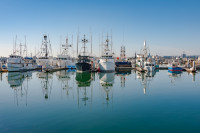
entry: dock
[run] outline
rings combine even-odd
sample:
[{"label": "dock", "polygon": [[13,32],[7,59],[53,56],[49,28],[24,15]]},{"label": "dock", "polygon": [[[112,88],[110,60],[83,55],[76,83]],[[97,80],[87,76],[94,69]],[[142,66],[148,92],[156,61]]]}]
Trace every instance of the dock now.
[{"label": "dock", "polygon": [[[70,68],[61,68],[55,67],[57,68],[45,69],[42,71],[47,72],[57,72],[55,71],[66,70]],[[72,68],[71,68],[69,69],[74,69]]]},{"label": "dock", "polygon": [[0,72],[8,72],[8,70],[6,69],[0,69]]},{"label": "dock", "polygon": [[115,67],[115,71],[127,71],[135,69],[132,67]]},{"label": "dock", "polygon": [[155,69],[162,70],[168,70],[168,69],[167,65],[166,67],[161,66],[163,67],[159,67]]}]

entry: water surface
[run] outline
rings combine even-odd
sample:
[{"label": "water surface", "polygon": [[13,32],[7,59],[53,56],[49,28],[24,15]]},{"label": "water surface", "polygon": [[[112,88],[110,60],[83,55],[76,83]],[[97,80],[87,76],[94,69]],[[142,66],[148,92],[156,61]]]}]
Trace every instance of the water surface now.
[{"label": "water surface", "polygon": [[15,132],[19,133],[26,132],[97,132],[158,132],[166,133],[173,132],[178,132],[182,133],[187,132],[200,132],[199,126],[200,120],[200,73],[192,74],[185,72],[178,74],[172,74],[165,70],[161,70],[153,73],[140,73],[135,71],[112,73],[77,73],[74,71],[65,70],[52,73],[35,72],[13,73],[0,73],[0,132]]}]

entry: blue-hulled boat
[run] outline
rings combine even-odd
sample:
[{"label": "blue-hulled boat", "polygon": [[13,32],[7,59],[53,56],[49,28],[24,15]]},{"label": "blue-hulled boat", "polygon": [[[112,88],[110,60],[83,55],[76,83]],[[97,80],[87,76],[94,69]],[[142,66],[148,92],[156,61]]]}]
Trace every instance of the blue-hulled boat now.
[{"label": "blue-hulled boat", "polygon": [[115,62],[116,67],[132,67],[131,62],[125,61],[117,61],[119,62]]},{"label": "blue-hulled boat", "polygon": [[177,63],[173,63],[168,66],[168,70],[174,72],[179,72],[180,70],[180,73],[183,69],[180,67],[178,67]]}]

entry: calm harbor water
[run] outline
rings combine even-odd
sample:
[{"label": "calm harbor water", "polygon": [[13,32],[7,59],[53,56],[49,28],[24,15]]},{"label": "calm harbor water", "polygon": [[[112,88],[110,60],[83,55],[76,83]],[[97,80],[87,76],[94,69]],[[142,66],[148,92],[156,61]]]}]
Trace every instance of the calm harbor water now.
[{"label": "calm harbor water", "polygon": [[175,132],[190,132],[194,133],[200,131],[199,125],[200,121],[200,73],[192,74],[185,72],[178,74],[170,74],[167,70],[163,70],[153,73],[141,73],[133,71],[120,73],[77,73],[74,71],[65,70],[52,73],[32,72],[16,73],[0,73],[0,132],[15,132],[19,133],[26,132],[108,132],[160,132],[164,133]]}]

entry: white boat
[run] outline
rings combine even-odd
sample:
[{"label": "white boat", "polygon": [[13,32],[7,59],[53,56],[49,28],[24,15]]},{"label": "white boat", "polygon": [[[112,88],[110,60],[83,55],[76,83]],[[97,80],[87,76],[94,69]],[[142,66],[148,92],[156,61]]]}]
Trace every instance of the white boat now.
[{"label": "white boat", "polygon": [[7,67],[9,72],[12,72],[23,71],[24,67],[24,61],[23,57],[15,54],[11,54],[8,59],[7,62]]},{"label": "white boat", "polygon": [[155,66],[156,64],[154,60],[152,59],[148,59],[148,60],[144,62],[144,70],[148,72],[156,71],[155,70]]},{"label": "white boat", "polygon": [[34,70],[37,69],[37,65],[34,61],[32,57],[24,57],[24,62],[25,60],[24,65],[24,69],[28,71],[30,70]]},{"label": "white boat", "polygon": [[105,43],[104,46],[104,52],[102,56],[100,57],[99,62],[99,67],[100,71],[106,72],[110,72],[115,71],[115,61],[111,50],[110,49],[111,44],[109,42],[108,35]]},{"label": "white boat", "polygon": [[9,72],[14,72],[23,71],[24,69],[24,62],[25,62],[23,57],[22,56],[22,51],[24,51],[27,49],[22,50],[22,46],[23,47],[25,46],[26,49],[26,43],[25,45],[22,45],[20,42],[19,46],[19,50],[16,49],[16,45],[17,37],[16,38],[13,50],[13,54],[9,55],[9,58],[7,60],[7,67]]},{"label": "white boat", "polygon": [[137,54],[136,62],[136,66],[140,68],[144,71],[149,72],[155,71],[156,67],[156,63],[155,59],[150,56],[150,53],[148,56],[148,52],[147,52],[149,48],[146,46],[146,41],[144,41],[144,46],[141,52],[141,54]]},{"label": "white boat", "polygon": [[70,56],[69,49],[72,45],[71,46],[68,42],[68,38],[66,38],[66,43],[62,45],[62,48],[63,50],[61,54],[57,56],[57,66],[63,68],[73,69],[76,68],[75,65],[74,59]]},{"label": "white boat", "polygon": [[[39,56],[36,60],[36,63],[40,66],[43,68],[41,69],[52,68],[53,64],[53,57],[50,57],[49,54],[49,52],[50,54],[49,49],[51,49],[49,41],[47,39],[47,35],[44,35],[44,36],[41,47],[41,51],[39,52]],[[49,43],[49,48],[48,46]]]}]

